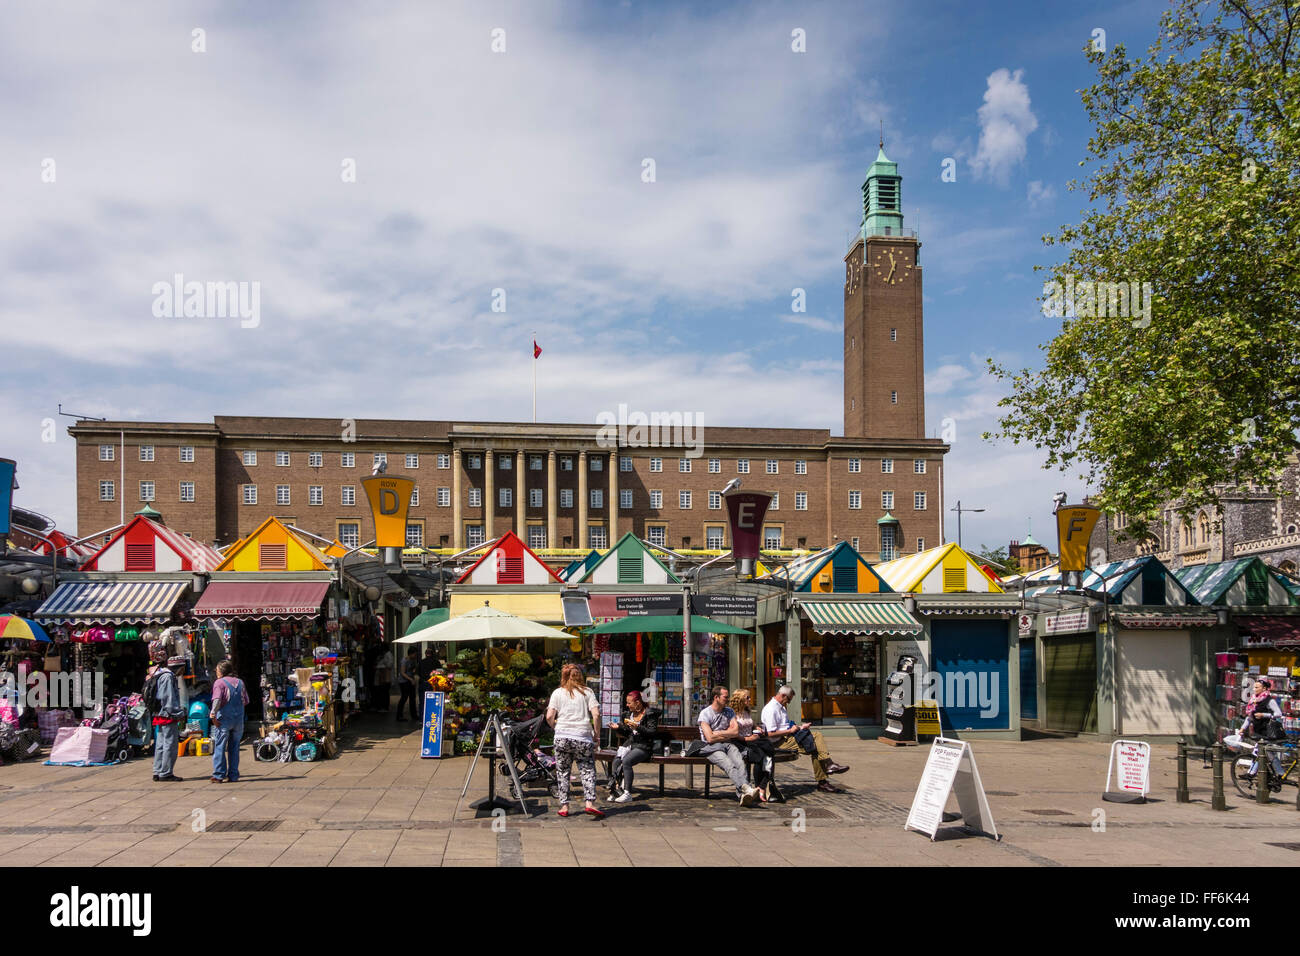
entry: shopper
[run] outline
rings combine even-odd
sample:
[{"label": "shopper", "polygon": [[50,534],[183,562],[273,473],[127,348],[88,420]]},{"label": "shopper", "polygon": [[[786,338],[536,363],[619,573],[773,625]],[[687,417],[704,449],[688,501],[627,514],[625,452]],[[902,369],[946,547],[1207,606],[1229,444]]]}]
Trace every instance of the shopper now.
[{"label": "shopper", "polygon": [[620,721],[614,723],[610,726],[625,739],[613,764],[610,785],[610,795],[614,802],[623,803],[632,801],[633,773],[632,767],[636,764],[649,761],[656,737],[660,711],[647,707],[639,691],[633,690],[626,695],[627,710]]},{"label": "shopper", "polygon": [[382,645],[380,653],[376,659],[372,687],[373,696],[372,707],[384,713],[390,711],[391,695],[392,671],[394,663],[393,655],[391,649],[388,645]]},{"label": "shopper", "polygon": [[782,685],[762,711],[762,723],[769,739],[776,741],[776,750],[800,750],[812,756],[817,790],[830,793],[842,793],[842,789],[830,783],[827,775],[842,773],[850,768],[846,765],[838,765],[831,758],[820,732],[811,730],[811,723],[796,724],[789,719],[787,708],[794,696],[794,690],[788,685]]},{"label": "shopper", "polygon": [[594,731],[599,721],[599,708],[594,695],[586,686],[585,677],[580,666],[570,663],[562,668],[560,686],[551,694],[546,715],[547,722],[554,730],[554,754],[557,764],[558,816],[569,817],[569,795],[571,766],[577,762],[581,776],[586,813],[599,818],[606,815],[596,807],[595,746],[597,740]]},{"label": "shopper", "polygon": [[181,698],[178,674],[188,664],[185,656],[174,656],[167,659],[164,666],[160,666],[155,670],[157,707],[152,719],[155,735],[153,769],[153,780],[159,782],[179,782],[183,779],[173,773],[177,752],[180,729],[187,714]]},{"label": "shopper", "polygon": [[421,694],[428,686],[428,680],[433,672],[441,667],[442,663],[438,658],[432,645],[427,645],[423,657],[419,661],[418,671],[419,679],[419,690]]},{"label": "shopper", "polygon": [[245,709],[249,699],[244,682],[235,674],[233,662],[224,659],[216,667],[218,678],[213,685],[210,717],[213,729],[213,768],[211,780],[216,783],[233,782],[239,780],[239,749],[244,729]]},{"label": "shopper", "polygon": [[737,744],[746,763],[753,766],[753,783],[762,802],[768,802],[771,795],[769,791],[774,763],[775,747],[768,738],[761,723],[756,725],[752,713],[752,703],[749,691],[745,689],[738,689],[730,696],[730,704],[736,715],[738,737]]},{"label": "shopper", "polygon": [[417,649],[411,648],[408,652],[399,669],[399,686],[400,694],[396,717],[396,721],[406,721],[403,713],[408,701],[411,719],[418,721],[420,718],[417,712],[417,691],[415,682],[417,677],[419,661]]},{"label": "shopper", "polygon": [[757,789],[748,783],[743,756],[736,745],[739,735],[736,714],[728,704],[729,691],[725,687],[717,686],[712,689],[710,705],[702,710],[697,720],[701,738],[706,744],[697,753],[723,770],[735,786],[740,803],[746,807],[752,807],[758,796]]}]

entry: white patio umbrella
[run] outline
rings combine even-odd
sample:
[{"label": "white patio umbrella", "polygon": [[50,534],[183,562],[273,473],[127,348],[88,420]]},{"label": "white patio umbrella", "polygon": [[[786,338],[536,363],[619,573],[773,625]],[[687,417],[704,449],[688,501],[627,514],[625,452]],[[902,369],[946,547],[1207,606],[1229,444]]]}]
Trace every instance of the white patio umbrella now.
[{"label": "white patio umbrella", "polygon": [[406,635],[395,640],[395,644],[411,644],[429,641],[449,641],[460,642],[489,641],[497,639],[545,638],[570,640],[571,634],[492,608],[486,604],[484,606],[443,622]]}]

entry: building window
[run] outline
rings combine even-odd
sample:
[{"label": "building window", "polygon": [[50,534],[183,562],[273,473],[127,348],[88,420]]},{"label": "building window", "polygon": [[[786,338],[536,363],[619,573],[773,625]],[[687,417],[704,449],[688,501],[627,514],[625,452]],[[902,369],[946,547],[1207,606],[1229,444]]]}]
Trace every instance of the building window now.
[{"label": "building window", "polygon": [[344,506],[355,506],[355,486],[350,486],[346,485],[341,487],[341,504]]},{"label": "building window", "polygon": [[687,458],[679,458],[679,473],[691,473],[691,460]]},{"label": "building window", "polygon": [[926,510],[927,506],[927,492],[914,492],[914,510]]},{"label": "building window", "polygon": [[782,530],[780,527],[764,526],[764,548],[771,550],[777,550],[781,548],[782,544]]},{"label": "building window", "polygon": [[708,473],[713,474],[717,474],[721,472],[721,460],[718,458],[710,458],[708,461]]},{"label": "building window", "polygon": [[275,465],[281,467],[286,467],[290,465],[290,453],[286,451],[277,451],[275,454]]},{"label": "building window", "polygon": [[722,550],[724,547],[724,529],[721,527],[708,527],[706,530],[706,538],[705,547],[709,550]]},{"label": "building window", "polygon": [[499,507],[506,508],[512,507],[513,503],[513,493],[512,489],[508,487],[498,489],[498,497]]},{"label": "building window", "polygon": [[774,511],[779,510],[779,493],[774,493],[769,504],[769,510]]},{"label": "building window", "polygon": [[479,488],[470,488],[468,495],[468,507],[478,508],[482,506],[482,490]]},{"label": "building window", "polygon": [[153,445],[139,445],[139,460],[143,462],[151,462],[155,460],[154,447]]},{"label": "building window", "polygon": [[860,539],[857,537],[853,537],[851,540],[851,545],[855,551],[859,550],[859,543]]},{"label": "building window", "polygon": [[662,490],[649,490],[650,508],[653,510],[658,510],[662,509]]},{"label": "building window", "polygon": [[413,486],[412,489],[410,501],[410,507],[418,507],[420,503],[420,492],[418,486]]},{"label": "building window", "polygon": [[[544,467],[544,460],[543,456],[537,455],[529,456],[529,470],[536,471],[542,471]],[[544,536],[544,527],[543,529],[543,538]]]},{"label": "building window", "polygon": [[779,473],[779,465],[778,460],[772,459],[768,459],[766,462],[766,474],[774,475]]},{"label": "building window", "polygon": [[315,485],[317,486],[309,486],[309,505],[315,506],[319,506],[323,505],[323,486]]},{"label": "building window", "polygon": [[620,499],[620,509],[629,509],[633,508],[633,491],[629,489],[621,489],[619,493]]},{"label": "building window", "polygon": [[192,463],[194,460],[194,446],[179,446],[179,461],[183,463]]},{"label": "building window", "polygon": [[589,458],[589,471],[594,472],[599,472],[603,470],[603,458],[594,456]]},{"label": "building window", "polygon": [[449,469],[451,466],[451,460],[452,456],[449,454],[437,454],[437,467],[440,469]]},{"label": "building window", "polygon": [[573,506],[573,500],[574,494],[573,489],[560,489],[559,496],[560,500],[559,505],[561,509],[571,509]]},{"label": "building window", "polygon": [[477,470],[482,468],[482,456],[478,454],[472,454],[467,456],[467,469]]},{"label": "building window", "polygon": [[679,491],[679,508],[684,510],[691,508],[692,494],[690,491]]},{"label": "building window", "polygon": [[893,560],[898,556],[896,552],[896,527],[890,524],[880,526],[880,559],[883,561]]},{"label": "building window", "polygon": [[658,472],[662,472],[662,458],[656,457],[650,457],[650,472],[654,473]]},{"label": "building window", "polygon": [[604,549],[608,547],[608,542],[606,528],[602,526],[589,526],[589,547],[596,549]]},{"label": "building window", "polygon": [[848,458],[848,473],[860,473],[861,469],[861,459],[857,458]]},{"label": "building window", "polygon": [[115,501],[115,489],[114,482],[110,480],[101,480],[99,483],[99,499],[102,501]]},{"label": "building window", "polygon": [[482,525],[468,525],[466,528],[466,542],[469,547],[476,547],[485,544],[484,529]]},{"label": "building window", "polygon": [[527,528],[528,541],[527,542],[530,548],[536,550],[542,549],[547,546],[546,533],[546,529],[544,525],[529,525]]},{"label": "building window", "polygon": [[180,481],[179,498],[180,502],[195,502],[195,483],[192,481]]},{"label": "building window", "polygon": [[355,454],[350,452],[346,453],[341,453],[341,467],[347,468],[351,468],[355,467]]},{"label": "building window", "polygon": [[418,454],[405,454],[405,467],[408,469],[419,469],[419,455]]},{"label": "building window", "polygon": [[540,488],[533,488],[528,490],[529,502],[529,507],[535,508],[539,508],[543,506],[543,490]]},{"label": "building window", "polygon": [[805,475],[807,472],[807,464],[806,460],[795,460],[794,467],[796,475]]},{"label": "building window", "polygon": [[257,466],[257,452],[254,450],[245,450],[242,454],[242,462],[244,466]]},{"label": "building window", "polygon": [[104,461],[115,461],[115,446],[108,444],[101,444],[99,447],[99,460]]},{"label": "building window", "polygon": [[749,474],[749,459],[737,459],[737,474]]},{"label": "building window", "polygon": [[722,496],[720,492],[714,491],[708,491],[708,508],[711,510],[720,510],[722,506]]},{"label": "building window", "polygon": [[561,456],[559,459],[559,466],[561,471],[574,471],[573,456]]},{"label": "building window", "polygon": [[424,539],[424,526],[422,522],[409,522],[406,527],[406,547],[411,548],[422,548]]},{"label": "building window", "polygon": [[246,484],[242,486],[243,492],[242,499],[244,505],[257,505],[257,486],[253,484]]},{"label": "building window", "polygon": [[889,333],[889,337],[890,341],[897,341],[897,328],[891,328]]},{"label": "building window", "polygon": [[340,522],[337,527],[339,540],[342,545],[348,548],[356,548],[359,544],[359,533],[360,524],[351,522]]},{"label": "building window", "polygon": [[882,491],[881,496],[881,508],[885,511],[891,511],[894,506],[894,493],[891,491]]},{"label": "building window", "polygon": [[861,491],[849,491],[849,502],[848,506],[850,510],[860,510],[861,506]]},{"label": "building window", "polygon": [[310,467],[317,468],[323,467],[323,453],[319,452],[310,452],[308,455],[308,463]]},{"label": "building window", "polygon": [[896,390],[891,390],[891,404],[897,404],[898,398],[898,394]]},{"label": "building window", "polygon": [[595,489],[590,491],[590,508],[595,509],[599,509],[603,507],[603,491],[601,490]]},{"label": "building window", "polygon": [[438,487],[436,494],[437,507],[451,507],[451,489],[447,487]]},{"label": "building window", "polygon": [[797,511],[807,511],[807,492],[796,492],[795,499],[795,507]]},{"label": "building window", "polygon": [[140,481],[139,485],[140,499],[143,502],[152,502],[155,498],[155,487],[153,481]]},{"label": "building window", "polygon": [[508,453],[501,453],[496,456],[497,458],[498,467],[503,470],[511,470],[513,467],[513,456]]},{"label": "building window", "polygon": [[286,505],[290,504],[290,486],[286,485],[276,485],[276,505]]},{"label": "building window", "polygon": [[916,548],[917,554],[925,550],[925,539],[922,537],[918,537],[916,540]]},{"label": "building window", "polygon": [[666,546],[666,527],[662,526],[651,526],[647,528],[647,539],[650,544],[660,547]]},{"label": "building window", "polygon": [[894,463],[893,459],[886,458],[881,460],[881,474],[892,474],[894,471]]},{"label": "building window", "polygon": [[1201,545],[1208,545],[1210,542],[1210,530],[1207,516],[1202,512],[1198,518],[1200,541]]},{"label": "building window", "polygon": [[388,463],[386,453],[373,453],[372,467],[382,466],[386,468]]},{"label": "building window", "polygon": [[632,458],[624,456],[625,457],[620,457],[620,471],[627,473],[633,471],[633,463]]},{"label": "building window", "polygon": [[926,474],[926,469],[927,467],[926,460],[922,459],[914,459],[914,474]]}]

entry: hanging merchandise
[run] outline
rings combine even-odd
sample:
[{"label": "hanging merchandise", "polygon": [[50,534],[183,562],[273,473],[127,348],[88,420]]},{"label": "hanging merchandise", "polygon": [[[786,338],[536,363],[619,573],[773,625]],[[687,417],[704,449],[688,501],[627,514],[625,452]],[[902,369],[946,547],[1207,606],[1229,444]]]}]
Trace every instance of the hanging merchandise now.
[{"label": "hanging merchandise", "polygon": [[661,661],[668,660],[668,644],[664,633],[656,633],[652,635],[650,643],[650,656],[652,660]]},{"label": "hanging merchandise", "polygon": [[636,633],[636,644],[635,659],[637,663],[644,663],[643,644],[643,635],[640,633]]},{"label": "hanging merchandise", "polygon": [[140,632],[138,628],[132,627],[121,627],[116,629],[114,636],[114,641],[133,641],[139,638]]}]

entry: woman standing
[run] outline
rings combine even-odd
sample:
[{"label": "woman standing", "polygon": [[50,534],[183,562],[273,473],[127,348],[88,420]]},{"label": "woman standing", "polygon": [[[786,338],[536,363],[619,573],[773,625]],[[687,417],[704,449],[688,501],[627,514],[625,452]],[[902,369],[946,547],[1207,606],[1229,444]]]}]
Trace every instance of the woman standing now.
[{"label": "woman standing", "polygon": [[737,728],[739,735],[736,744],[742,748],[746,762],[753,765],[753,780],[761,801],[768,802],[770,798],[770,787],[775,749],[761,724],[756,725],[751,712],[752,703],[748,689],[739,689],[732,694],[729,702],[736,715]]},{"label": "woman standing", "polygon": [[569,817],[568,798],[572,763],[577,760],[582,781],[586,813],[601,819],[606,815],[596,807],[595,750],[595,729],[599,720],[599,709],[595,697],[586,686],[583,672],[580,666],[570,663],[562,668],[560,686],[551,694],[546,715],[547,724],[554,728],[554,753],[557,763],[559,817]]},{"label": "woman standing", "polygon": [[[639,691],[633,690],[628,693],[626,698],[627,710],[620,721],[610,726],[626,738],[621,750],[623,754],[616,759],[613,765],[610,788],[614,802],[624,803],[632,800],[633,764],[649,761],[656,736],[659,711],[647,707]],[[621,788],[621,793],[614,794]]]},{"label": "woman standing", "polygon": [[216,783],[233,782],[239,780],[239,748],[244,729],[245,711],[249,698],[243,681],[235,675],[233,662],[224,659],[216,667],[218,678],[213,685],[210,717],[213,728],[213,767],[211,781]]}]

